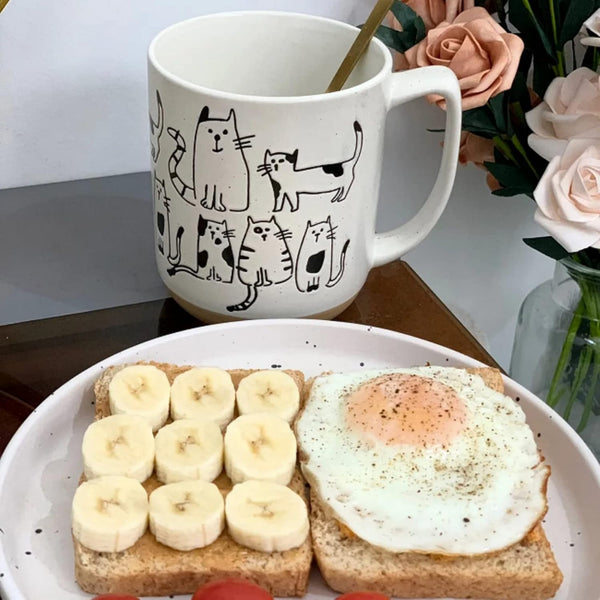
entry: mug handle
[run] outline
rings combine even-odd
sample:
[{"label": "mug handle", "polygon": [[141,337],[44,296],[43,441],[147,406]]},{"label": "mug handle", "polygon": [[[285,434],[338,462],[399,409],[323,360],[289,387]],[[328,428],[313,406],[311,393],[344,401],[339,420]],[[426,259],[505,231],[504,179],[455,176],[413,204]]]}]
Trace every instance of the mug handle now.
[{"label": "mug handle", "polygon": [[440,94],[446,99],[446,123],[441,164],[433,187],[426,201],[416,215],[406,223],[392,230],[375,235],[373,250],[373,266],[379,266],[400,258],[403,254],[417,245],[428,235],[442,214],[452,189],[457,166],[461,129],[461,96],[457,78],[449,68],[441,66],[429,66],[392,74],[387,91],[387,110],[406,102],[428,94]]}]

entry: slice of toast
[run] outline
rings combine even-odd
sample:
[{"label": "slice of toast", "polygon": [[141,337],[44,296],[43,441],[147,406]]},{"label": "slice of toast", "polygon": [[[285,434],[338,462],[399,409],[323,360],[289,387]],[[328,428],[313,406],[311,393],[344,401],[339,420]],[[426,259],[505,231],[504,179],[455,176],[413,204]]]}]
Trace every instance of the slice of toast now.
[{"label": "slice of toast", "polygon": [[[344,529],[315,491],[311,488],[310,497],[311,512],[310,516],[313,551],[321,573],[327,584],[337,592],[343,593],[360,590],[370,590],[401,598],[484,598],[490,600],[544,600],[554,596],[562,581],[562,576],[540,522],[520,543],[499,552],[480,556],[447,557],[438,555],[415,553],[394,553],[372,546]],[[467,370],[482,377],[487,386],[497,391],[504,392],[502,376],[496,368],[477,368]],[[305,386],[304,399],[308,398],[312,381]]]},{"label": "slice of toast", "polygon": [[[208,582],[230,577],[241,578],[257,583],[278,597],[303,596],[306,592],[312,557],[310,537],[300,547],[283,552],[264,553],[241,546],[232,540],[225,530],[214,543],[206,547],[186,552],[174,550],[157,542],[151,532],[147,531],[134,546],[120,553],[103,553],[90,550],[74,540],[75,569],[75,579],[84,591],[95,594],[104,593],[120,593],[138,596],[164,596],[193,593],[199,586]],[[96,405],[96,419],[111,415],[107,388],[114,373],[126,365],[109,367],[95,383]],[[307,501],[305,483],[298,468],[289,486]],[[171,382],[180,373],[190,368],[166,364],[152,363],[164,371]],[[224,495],[231,489],[231,481],[223,473],[214,481]],[[240,380],[253,371],[249,370],[229,370],[236,389]],[[302,395],[304,376],[300,371],[285,371],[294,379]],[[149,493],[160,484],[153,475],[143,485]]]}]

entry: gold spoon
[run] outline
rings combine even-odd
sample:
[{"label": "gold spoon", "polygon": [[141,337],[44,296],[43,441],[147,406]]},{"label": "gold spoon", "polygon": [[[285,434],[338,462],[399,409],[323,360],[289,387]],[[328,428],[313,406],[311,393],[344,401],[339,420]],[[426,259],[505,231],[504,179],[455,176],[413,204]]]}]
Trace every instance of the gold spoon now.
[{"label": "gold spoon", "polygon": [[348,51],[341,64],[331,81],[325,93],[327,93],[340,90],[362,55],[365,51],[379,26],[391,8],[394,0],[377,0],[375,5],[352,45]]}]

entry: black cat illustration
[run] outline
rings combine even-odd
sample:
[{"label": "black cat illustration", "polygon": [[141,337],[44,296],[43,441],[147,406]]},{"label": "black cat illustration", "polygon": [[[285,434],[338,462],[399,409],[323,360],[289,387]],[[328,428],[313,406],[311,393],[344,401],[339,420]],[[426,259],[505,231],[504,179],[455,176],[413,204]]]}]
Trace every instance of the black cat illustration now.
[{"label": "black cat illustration", "polygon": [[156,229],[157,233],[156,237],[157,245],[159,252],[164,255],[165,253],[165,238],[168,238],[169,234],[167,230],[166,213],[168,209],[168,200],[166,196],[164,181],[159,179],[155,174],[153,179],[154,183],[154,187],[153,191],[154,197],[154,205],[156,212]]},{"label": "black cat illustration", "polygon": [[198,275],[207,280],[231,283],[233,279],[234,265],[233,251],[229,240],[233,237],[233,232],[227,228],[226,220],[219,222],[212,220],[207,220],[200,216],[198,230]]},{"label": "black cat illustration", "polygon": [[349,239],[345,242],[339,257],[339,265],[336,275],[333,274],[335,228],[332,225],[329,215],[326,220],[313,224],[308,221],[299,249],[295,269],[295,279],[298,290],[302,292],[310,292],[318,290],[322,284],[328,287],[332,287],[338,283],[343,275],[345,267],[346,252],[349,244]]},{"label": "black cat illustration", "polygon": [[182,261],[181,243],[184,227],[177,228],[175,246],[176,250],[174,255],[169,257],[169,261],[173,266],[166,271],[171,277],[179,272],[185,272],[202,279],[227,283],[231,283],[233,279],[234,263],[233,253],[230,240],[233,236],[233,231],[228,229],[226,221],[221,222],[205,219],[201,214],[198,219],[195,252],[193,260]]},{"label": "black cat illustration", "polygon": [[289,231],[281,229],[274,216],[267,220],[254,220],[248,215],[248,223],[246,231],[242,240],[237,263],[237,271],[239,280],[247,286],[247,296],[242,302],[226,307],[229,312],[246,310],[252,306],[258,297],[258,289],[264,287],[280,284],[290,279],[293,273],[293,261],[286,240],[292,235]]},{"label": "black cat illustration", "polygon": [[226,118],[209,117],[209,109],[206,105],[200,113],[195,131],[193,153],[191,161],[192,185],[185,183],[184,176],[180,173],[181,163],[186,152],[186,141],[177,129],[170,127],[166,129],[177,145],[169,160],[169,168],[171,181],[181,197],[189,203],[218,211],[245,211],[249,204],[249,172],[244,150],[251,147],[250,139],[253,135],[239,137],[235,113],[232,108]]},{"label": "black cat illustration", "polygon": [[308,194],[312,195],[330,193],[335,193],[330,202],[341,202],[346,198],[355,178],[355,169],[361,153],[363,144],[363,133],[360,124],[354,121],[355,143],[354,153],[349,159],[335,163],[298,168],[298,148],[293,153],[265,151],[264,164],[259,165],[258,171],[269,176],[274,195],[274,213],[282,210],[286,201],[289,203],[292,212],[298,211],[301,194]]},{"label": "black cat illustration", "polygon": [[151,114],[150,116],[149,114],[151,141],[151,156],[154,163],[157,162],[160,152],[160,138],[162,134],[164,126],[164,111],[159,91],[156,90],[157,109],[158,111],[157,119],[155,122]]}]

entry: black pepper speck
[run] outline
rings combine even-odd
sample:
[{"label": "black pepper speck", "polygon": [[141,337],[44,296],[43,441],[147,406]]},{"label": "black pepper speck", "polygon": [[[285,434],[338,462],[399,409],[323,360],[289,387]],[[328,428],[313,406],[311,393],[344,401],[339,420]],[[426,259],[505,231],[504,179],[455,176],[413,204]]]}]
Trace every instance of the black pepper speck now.
[{"label": "black pepper speck", "polygon": [[42,533],[42,529],[40,528],[39,528],[35,530],[35,533],[38,534]]}]

